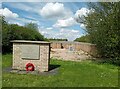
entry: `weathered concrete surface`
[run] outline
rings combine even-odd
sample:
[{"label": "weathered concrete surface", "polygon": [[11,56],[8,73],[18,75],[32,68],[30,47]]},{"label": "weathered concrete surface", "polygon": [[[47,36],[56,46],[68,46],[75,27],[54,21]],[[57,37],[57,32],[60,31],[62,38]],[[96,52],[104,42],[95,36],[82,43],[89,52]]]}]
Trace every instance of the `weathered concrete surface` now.
[{"label": "weathered concrete surface", "polygon": [[[48,71],[49,67],[50,55],[50,43],[40,42],[24,41],[13,41],[13,59],[12,68],[15,69],[22,70],[26,70],[26,64],[28,63],[32,63],[34,66],[36,71],[41,71],[39,72]],[[40,52],[38,53],[36,55],[36,52]],[[23,48],[26,47],[28,48]],[[32,48],[31,46],[32,44]]]},{"label": "weathered concrete surface", "polygon": [[87,53],[81,50],[79,51],[72,51],[65,49],[51,49],[51,58],[55,58],[61,60],[66,60],[75,61],[79,61],[83,60],[90,59],[93,57],[91,56]]},{"label": "weathered concrete surface", "polygon": [[96,45],[94,44],[81,42],[77,42],[63,41],[52,41],[51,44],[51,48],[54,49],[60,49],[64,48],[70,50],[71,47],[74,51],[81,51],[81,50],[88,53],[89,54],[95,57],[97,56],[97,52]]}]

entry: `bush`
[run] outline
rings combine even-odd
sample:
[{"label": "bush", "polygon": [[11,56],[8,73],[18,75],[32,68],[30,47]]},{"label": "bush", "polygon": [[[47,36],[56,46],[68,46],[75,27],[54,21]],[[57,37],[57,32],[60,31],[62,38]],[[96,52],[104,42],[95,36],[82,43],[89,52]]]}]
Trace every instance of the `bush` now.
[{"label": "bush", "polygon": [[96,3],[90,4],[92,5],[91,8],[94,9],[94,13],[93,13],[89,15],[85,18],[86,20],[87,28],[86,26],[88,34],[90,34],[90,38],[91,42],[96,44],[98,49],[98,51],[101,56],[101,57],[105,58],[110,59],[113,64],[117,64],[120,63],[120,20],[114,18],[120,18],[119,12],[120,14],[120,7],[119,9],[120,3],[114,3],[108,2],[110,3],[100,3],[94,4]]},{"label": "bush", "polygon": [[93,10],[93,12],[88,14],[84,19],[83,23],[86,25],[86,30],[87,34],[89,34],[90,41],[95,44],[96,44],[98,51],[101,56],[102,57],[106,59],[106,58],[109,59],[115,59],[111,61],[114,63],[119,62],[120,64],[120,19],[119,21],[120,15],[120,2],[98,2],[96,3],[91,3],[87,5],[89,5],[89,9],[92,10]]}]

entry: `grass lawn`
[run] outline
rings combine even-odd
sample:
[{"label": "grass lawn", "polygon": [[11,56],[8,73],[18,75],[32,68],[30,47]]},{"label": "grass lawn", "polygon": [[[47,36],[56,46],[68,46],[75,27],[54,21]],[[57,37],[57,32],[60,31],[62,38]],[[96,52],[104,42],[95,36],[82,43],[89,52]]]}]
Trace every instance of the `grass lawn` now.
[{"label": "grass lawn", "polygon": [[[58,73],[59,74],[46,76],[42,75],[38,75],[24,74],[16,74],[5,72],[3,72],[2,86],[5,87],[43,87],[41,86],[48,87],[118,87],[118,67],[113,65],[107,64],[98,64],[94,62],[90,61],[77,62],[65,61],[55,60],[51,60],[51,64],[58,65],[60,65]],[[3,55],[2,63],[3,69],[11,66],[12,62],[12,55],[10,54],[6,54],[8,55]]]}]

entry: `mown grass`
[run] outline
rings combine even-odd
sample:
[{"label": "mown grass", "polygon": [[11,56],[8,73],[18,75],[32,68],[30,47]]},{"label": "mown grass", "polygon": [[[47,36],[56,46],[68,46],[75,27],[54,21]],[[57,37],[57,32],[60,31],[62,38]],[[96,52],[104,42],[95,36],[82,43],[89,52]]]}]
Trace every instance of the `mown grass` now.
[{"label": "mown grass", "polygon": [[[58,65],[60,65],[58,73],[59,74],[46,76],[42,75],[38,75],[24,74],[16,74],[5,72],[3,72],[2,85],[4,87],[117,87],[118,85],[118,67],[113,65],[107,64],[97,64],[94,62],[90,61],[76,62],[67,61],[53,60],[52,58],[51,63],[51,64]],[[3,69],[4,69],[11,66],[12,64],[12,55],[10,54],[6,54],[8,55],[3,55],[2,63]]]}]

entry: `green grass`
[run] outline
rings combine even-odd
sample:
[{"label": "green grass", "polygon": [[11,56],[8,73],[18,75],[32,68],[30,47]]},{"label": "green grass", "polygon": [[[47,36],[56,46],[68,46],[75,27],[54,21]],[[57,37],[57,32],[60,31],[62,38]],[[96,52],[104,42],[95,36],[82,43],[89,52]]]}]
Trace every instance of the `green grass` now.
[{"label": "green grass", "polygon": [[[96,64],[95,62],[89,61],[77,62],[65,61],[55,60],[51,60],[51,64],[58,65],[60,65],[58,73],[59,74],[46,76],[42,75],[38,75],[24,74],[16,74],[5,72],[3,72],[2,86],[5,87],[44,87],[42,86],[47,87],[117,87],[118,85],[118,67],[113,65],[107,64]],[[6,54],[8,55],[3,55],[3,64],[2,62],[3,69],[7,67],[10,67],[12,63],[12,58],[11,54]]]}]

